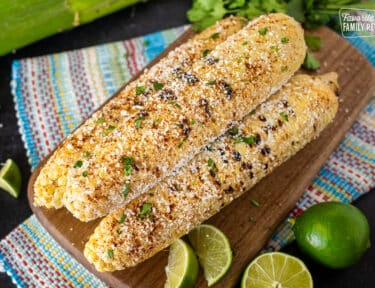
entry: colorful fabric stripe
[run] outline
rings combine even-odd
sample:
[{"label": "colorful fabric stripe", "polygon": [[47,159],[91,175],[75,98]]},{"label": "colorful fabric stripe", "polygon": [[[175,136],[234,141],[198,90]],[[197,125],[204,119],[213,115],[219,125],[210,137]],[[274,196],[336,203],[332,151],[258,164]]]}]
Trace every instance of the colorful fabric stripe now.
[{"label": "colorful fabric stripe", "polygon": [[[56,145],[123,84],[130,79],[180,35],[187,27],[179,27],[132,39],[68,52],[21,60],[13,62],[11,87],[15,103],[20,131],[32,169],[47,155],[54,149]],[[294,218],[315,203],[334,200],[348,203],[358,198],[375,186],[375,97],[373,97],[358,119],[307,189],[286,220],[279,227],[265,249],[278,250],[294,239],[289,219]],[[0,242],[0,271],[7,272],[18,287],[106,287],[106,285],[89,272],[56,243],[41,225],[35,216],[31,216]],[[350,38],[349,41],[364,53],[375,67],[375,37],[373,38]]]}]

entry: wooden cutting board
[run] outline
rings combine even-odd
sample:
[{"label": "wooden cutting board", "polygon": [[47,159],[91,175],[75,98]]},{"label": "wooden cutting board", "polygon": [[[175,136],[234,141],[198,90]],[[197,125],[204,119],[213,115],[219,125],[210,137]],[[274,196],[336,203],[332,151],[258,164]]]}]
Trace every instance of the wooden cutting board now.
[{"label": "wooden cutting board", "polygon": [[[340,107],[337,116],[332,124],[323,132],[319,138],[308,145],[295,156],[276,170],[248,192],[225,208],[219,213],[207,221],[218,227],[229,237],[234,253],[234,261],[229,273],[214,287],[231,287],[238,283],[242,272],[246,266],[262,248],[270,237],[279,223],[286,217],[311,181],[328,157],[338,144],[375,91],[375,72],[371,65],[362,54],[336,33],[327,28],[323,28],[313,33],[323,38],[324,46],[316,55],[321,62],[322,66],[318,73],[335,71],[339,74],[340,94]],[[36,207],[32,204],[33,200],[33,184],[46,159],[36,169],[29,180],[28,195],[31,208],[42,224],[61,245],[65,249],[92,272],[113,287],[163,287],[165,276],[164,268],[167,263],[168,250],[162,251],[152,258],[136,267],[112,273],[99,273],[86,260],[82,253],[85,243],[97,225],[99,220],[88,223],[83,223],[72,217],[66,209],[48,209]],[[169,51],[184,42],[193,35],[193,31],[187,31],[163,53],[148,66],[150,67]],[[207,287],[201,272],[197,287]],[[250,199],[257,199],[260,204],[258,208],[250,205]],[[249,221],[250,217],[255,218],[254,222]]]}]

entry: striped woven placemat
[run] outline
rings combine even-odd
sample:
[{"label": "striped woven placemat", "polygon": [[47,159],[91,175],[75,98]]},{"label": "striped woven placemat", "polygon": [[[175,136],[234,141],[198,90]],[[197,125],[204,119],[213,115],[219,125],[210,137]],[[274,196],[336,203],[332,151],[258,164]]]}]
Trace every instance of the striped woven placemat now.
[{"label": "striped woven placemat", "polygon": [[[21,135],[33,170],[40,161],[54,149],[56,145],[108,97],[140,70],[180,35],[186,27],[181,27],[155,33],[125,41],[112,43],[68,52],[21,60],[13,62],[11,83]],[[31,216],[0,242],[0,270],[7,272],[18,287],[106,287],[106,285],[89,272],[58,245],[39,223],[35,216]],[[338,147],[312,182],[289,216],[293,217],[311,205],[319,202],[332,200],[350,202],[367,192],[375,186],[375,98],[373,97]],[[293,236],[289,222],[285,221],[280,226],[268,244],[267,249],[279,249],[291,241]],[[350,38],[351,43],[363,52],[375,67],[375,38]]]}]

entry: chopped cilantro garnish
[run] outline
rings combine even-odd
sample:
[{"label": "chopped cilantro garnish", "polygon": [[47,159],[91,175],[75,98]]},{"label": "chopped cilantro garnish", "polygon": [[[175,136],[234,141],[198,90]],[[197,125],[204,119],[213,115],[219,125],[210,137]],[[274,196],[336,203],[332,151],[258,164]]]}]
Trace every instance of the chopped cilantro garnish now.
[{"label": "chopped cilantro garnish", "polygon": [[219,37],[220,33],[218,32],[211,34],[210,38],[215,39],[217,39]]},{"label": "chopped cilantro garnish", "polygon": [[255,143],[255,141],[256,137],[253,135],[251,135],[247,137],[239,137],[237,138],[236,143],[243,143],[241,142],[251,145]]},{"label": "chopped cilantro garnish", "polygon": [[126,165],[124,169],[125,174],[126,176],[130,176],[131,175],[132,167],[131,165]]},{"label": "chopped cilantro garnish", "polygon": [[258,207],[260,206],[259,202],[255,199],[251,199],[251,201],[250,201],[253,206]]},{"label": "chopped cilantro garnish", "polygon": [[118,230],[116,231],[118,235],[121,235],[123,232],[124,231]]},{"label": "chopped cilantro garnish", "polygon": [[272,45],[270,48],[275,51],[276,55],[279,56],[280,56],[280,54],[279,47],[277,46]]},{"label": "chopped cilantro garnish", "polygon": [[229,135],[233,137],[234,136],[236,136],[239,132],[239,131],[238,127],[234,127],[232,128],[228,131]]},{"label": "chopped cilantro garnish", "polygon": [[261,36],[267,35],[266,34],[268,30],[268,29],[269,28],[265,27],[258,30],[258,31]]},{"label": "chopped cilantro garnish", "polygon": [[126,200],[126,198],[130,191],[130,183],[127,183],[124,190],[123,191],[123,196]]},{"label": "chopped cilantro garnish", "polygon": [[288,121],[288,116],[285,112],[281,112],[280,115],[284,120],[288,122],[289,120]]},{"label": "chopped cilantro garnish", "polygon": [[209,158],[207,164],[208,168],[209,166],[213,172],[216,173],[218,169],[217,168],[216,164],[212,158]]},{"label": "chopped cilantro garnish", "polygon": [[282,66],[281,69],[282,72],[284,72],[288,71],[289,67],[288,69],[288,66]]},{"label": "chopped cilantro garnish", "polygon": [[164,84],[156,82],[154,84],[153,82],[153,87],[155,90],[159,90],[163,88],[164,86]]},{"label": "chopped cilantro garnish", "polygon": [[153,197],[154,195],[154,193],[149,193],[149,196]]},{"label": "chopped cilantro garnish", "polygon": [[111,131],[113,131],[116,127],[112,125],[109,125],[107,129]]},{"label": "chopped cilantro garnish", "polygon": [[123,163],[125,167],[124,166],[124,171],[126,176],[130,176],[131,175],[132,167],[134,163],[134,158],[127,157],[123,157],[122,160]]},{"label": "chopped cilantro garnish", "polygon": [[184,142],[184,140],[182,140],[178,143],[177,148],[181,148]]},{"label": "chopped cilantro garnish", "polygon": [[87,177],[88,173],[88,171],[86,170],[82,172],[82,176],[85,177]]},{"label": "chopped cilantro garnish", "polygon": [[136,95],[139,95],[145,92],[146,88],[143,86],[137,86],[136,89]]},{"label": "chopped cilantro garnish", "polygon": [[304,68],[310,70],[316,70],[320,68],[320,64],[319,62],[311,53],[307,52],[306,55],[304,62],[302,66]]},{"label": "chopped cilantro garnish", "polygon": [[195,125],[196,124],[196,120],[195,119],[191,119],[190,122],[191,125]]},{"label": "chopped cilantro garnish", "polygon": [[126,216],[124,213],[119,220],[117,222],[120,224],[124,223],[125,219],[126,221]]},{"label": "chopped cilantro garnish", "polygon": [[181,106],[177,103],[174,101],[169,101],[168,104],[171,105],[172,105],[180,109],[181,109]]},{"label": "chopped cilantro garnish", "polygon": [[158,126],[159,120],[157,119],[153,119],[153,122],[154,126]]},{"label": "chopped cilantro garnish", "polygon": [[180,128],[183,128],[183,125],[180,123],[175,123],[176,126]]},{"label": "chopped cilantro garnish", "polygon": [[136,127],[138,129],[142,127],[142,120],[145,118],[143,116],[143,119],[140,117],[138,117],[138,118],[134,120],[135,125],[135,129]]},{"label": "chopped cilantro garnish", "polygon": [[209,54],[210,50],[209,49],[205,49],[202,54],[203,56],[204,57],[205,57]]},{"label": "chopped cilantro garnish", "polygon": [[138,118],[136,119],[135,120],[135,126],[137,129],[141,128],[141,123],[142,123],[140,119]]},{"label": "chopped cilantro garnish", "polygon": [[134,164],[134,158],[128,157],[123,157],[122,160],[125,165],[130,165]]},{"label": "chopped cilantro garnish", "polygon": [[98,118],[96,122],[99,123],[104,123],[105,121],[105,119],[101,117],[99,118]]},{"label": "chopped cilantro garnish", "polygon": [[248,114],[253,115],[256,113],[256,109],[253,110]]},{"label": "chopped cilantro garnish", "polygon": [[141,128],[142,125],[142,121],[145,120],[145,116],[141,116],[135,119],[135,126],[137,129]]},{"label": "chopped cilantro garnish", "polygon": [[312,51],[316,51],[322,47],[322,43],[321,38],[313,35],[304,35],[304,38],[307,45]]},{"label": "chopped cilantro garnish", "polygon": [[150,203],[144,203],[142,207],[141,208],[139,216],[138,214],[139,218],[145,218],[152,210],[152,204]]},{"label": "chopped cilantro garnish", "polygon": [[205,84],[210,85],[215,85],[216,84],[216,80],[212,80],[210,81],[209,81]]},{"label": "chopped cilantro garnish", "polygon": [[110,259],[113,259],[114,255],[113,250],[109,249],[108,248],[107,253]]},{"label": "chopped cilantro garnish", "polygon": [[91,155],[89,151],[85,151],[83,155],[85,158],[91,157],[89,156]]},{"label": "chopped cilantro garnish", "polygon": [[81,160],[77,160],[79,161],[76,161],[73,167],[74,168],[78,168],[82,167],[83,163]]},{"label": "chopped cilantro garnish", "polygon": [[282,37],[281,39],[281,43],[285,44],[286,43],[290,40],[286,37]]},{"label": "chopped cilantro garnish", "polygon": [[248,44],[250,42],[246,41],[243,41],[245,42],[242,42],[243,47],[244,46]]}]

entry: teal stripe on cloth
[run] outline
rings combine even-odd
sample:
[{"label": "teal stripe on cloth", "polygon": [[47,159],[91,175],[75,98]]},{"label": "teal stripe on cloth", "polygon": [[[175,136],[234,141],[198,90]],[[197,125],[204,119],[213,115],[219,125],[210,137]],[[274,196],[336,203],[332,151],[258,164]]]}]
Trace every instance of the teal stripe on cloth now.
[{"label": "teal stripe on cloth", "polygon": [[32,167],[36,167],[40,160],[36,152],[33,148],[35,146],[33,136],[30,129],[30,125],[28,117],[26,110],[24,106],[24,96],[21,89],[21,85],[17,85],[16,83],[20,83],[22,80],[22,76],[20,75],[21,69],[21,62],[16,60],[12,64],[12,84],[11,82],[12,90],[12,95],[18,95],[18,97],[14,97],[15,103],[15,109],[17,114],[18,124],[20,128],[20,134],[25,145],[25,150],[26,148],[28,159]]},{"label": "teal stripe on cloth", "polygon": [[[116,42],[62,53],[15,61],[12,66],[12,87],[20,131],[32,169],[68,134],[90,113],[162,51],[182,33],[186,27],[180,27],[159,32],[125,41]],[[57,244],[40,224],[35,216],[31,216],[0,242],[0,268],[8,273],[18,287],[105,287],[107,286],[88,271]],[[375,96],[360,115],[357,121],[307,189],[287,219],[295,217],[308,207],[318,202],[335,200],[350,202],[369,191],[375,184],[375,139],[369,135],[375,135]],[[290,224],[287,220],[280,225],[265,249],[278,250],[294,239]],[[350,38],[349,41],[359,49],[375,65],[375,44],[373,39]],[[37,89],[38,93],[32,94],[33,89]]]},{"label": "teal stripe on cloth", "polygon": [[[62,59],[63,58],[59,58],[55,59],[54,55],[49,55],[46,59],[48,62],[50,70],[50,76],[49,78],[52,89],[51,93],[56,96],[55,97],[55,101],[57,108],[57,113],[59,114],[63,114],[64,112],[64,108],[58,87],[58,83],[55,81],[59,78],[55,77],[57,71],[56,70],[56,66]],[[62,131],[63,135],[69,134],[70,130],[68,126],[68,121],[65,120],[65,117],[60,117],[61,122],[62,126]]]}]

